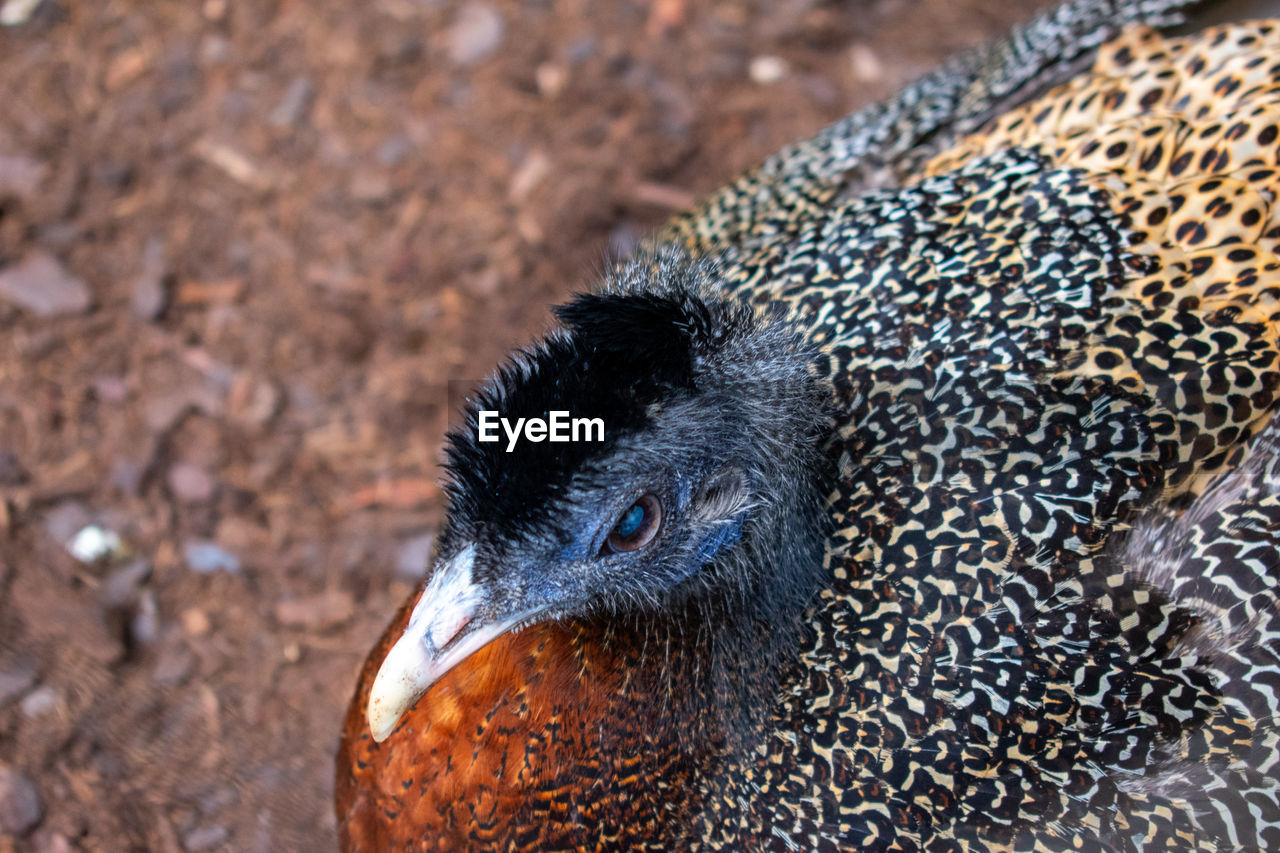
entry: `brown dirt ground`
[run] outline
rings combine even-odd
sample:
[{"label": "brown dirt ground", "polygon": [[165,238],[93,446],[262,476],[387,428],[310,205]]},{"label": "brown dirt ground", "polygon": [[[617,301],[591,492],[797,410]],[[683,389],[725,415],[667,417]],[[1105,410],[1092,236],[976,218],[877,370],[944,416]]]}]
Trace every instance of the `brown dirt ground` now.
[{"label": "brown dirt ground", "polygon": [[[26,24],[0,28],[0,277],[41,255],[75,278],[61,315],[47,317],[0,298],[0,761],[34,783],[45,816],[21,837],[0,835],[0,850],[332,850],[331,767],[340,717],[364,655],[422,569],[411,557],[441,518],[437,462],[450,408],[450,381],[482,376],[504,352],[548,326],[547,306],[586,283],[607,253],[622,251],[672,212],[783,144],[899,86],[955,50],[1002,31],[1037,5],[1008,0],[587,1],[441,0],[178,2],[45,0]],[[78,562],[64,543],[89,521],[118,532],[129,552],[95,564]],[[207,540],[239,559],[240,571],[193,571],[186,548]],[[753,57],[781,56],[789,71],[770,85],[752,79]],[[47,278],[25,285],[52,294]]]}]

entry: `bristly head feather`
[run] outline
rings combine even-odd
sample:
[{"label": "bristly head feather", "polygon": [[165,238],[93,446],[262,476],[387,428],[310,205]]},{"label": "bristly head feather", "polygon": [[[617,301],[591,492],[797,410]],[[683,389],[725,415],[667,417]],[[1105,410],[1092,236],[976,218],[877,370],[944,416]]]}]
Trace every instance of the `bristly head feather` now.
[{"label": "bristly head feather", "polygon": [[[795,425],[810,433],[822,417],[822,401],[815,396],[807,370],[810,354],[786,326],[756,317],[748,307],[707,296],[715,267],[668,252],[632,261],[615,269],[602,292],[581,294],[554,310],[563,326],[515,354],[484,383],[465,406],[460,424],[448,435],[447,461],[450,526],[463,536],[474,537],[478,530],[503,528],[515,535],[547,520],[555,503],[569,493],[574,480],[591,476],[597,463],[610,458],[622,443],[653,426],[656,415],[690,399],[736,384],[735,394],[752,381],[792,389],[785,394],[811,397],[809,423]],[[521,418],[546,418],[551,411],[567,411],[572,418],[602,419],[604,426],[603,442],[519,443],[519,453],[509,453],[506,434],[496,442],[478,441],[479,415],[493,410],[513,425]]]}]

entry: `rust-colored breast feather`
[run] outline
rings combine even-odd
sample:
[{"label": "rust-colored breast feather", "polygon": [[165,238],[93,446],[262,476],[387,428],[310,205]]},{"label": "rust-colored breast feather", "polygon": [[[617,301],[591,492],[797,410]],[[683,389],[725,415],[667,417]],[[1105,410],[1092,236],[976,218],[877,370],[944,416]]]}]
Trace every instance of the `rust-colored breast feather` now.
[{"label": "rust-colored breast feather", "polygon": [[539,625],[518,634],[503,636],[445,675],[403,718],[394,733],[381,744],[372,739],[363,713],[377,668],[408,619],[405,607],[382,638],[362,670],[358,692],[347,713],[339,762],[338,811],[348,817],[341,828],[345,849],[374,851],[423,846],[454,851],[505,832],[549,767],[547,760],[572,759],[574,752],[595,750],[596,744],[571,744],[556,740],[557,733],[582,730],[575,710],[600,704],[608,684],[587,682],[575,660],[573,639],[557,625]]},{"label": "rust-colored breast feather", "polygon": [[[601,836],[632,847],[656,839],[677,820],[686,818],[693,801],[680,784],[693,770],[675,746],[670,703],[645,701],[650,670],[621,652],[628,644],[610,641],[607,633],[582,625],[540,624],[497,639],[442,677],[402,720],[392,735],[380,744],[372,739],[364,713],[375,672],[408,620],[412,599],[398,614],[368,658],[346,717],[338,761],[336,800],[344,851],[505,849],[526,850],[593,848]],[[710,751],[717,745],[716,733],[703,733]]]}]

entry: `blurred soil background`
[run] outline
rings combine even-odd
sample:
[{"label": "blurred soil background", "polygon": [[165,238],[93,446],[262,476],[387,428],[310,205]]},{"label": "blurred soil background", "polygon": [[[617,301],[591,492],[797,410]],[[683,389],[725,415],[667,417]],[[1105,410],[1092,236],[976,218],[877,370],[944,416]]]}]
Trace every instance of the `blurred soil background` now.
[{"label": "blurred soil background", "polygon": [[441,513],[438,460],[450,412],[449,381],[480,378],[505,352],[548,327],[547,306],[586,284],[608,255],[622,253],[666,217],[782,145],[896,88],[959,49],[1001,32],[1045,3],[981,0],[595,0],[242,0],[9,0],[0,4],[0,851],[306,851],[334,849],[330,770],[341,716],[365,652],[424,571]]}]

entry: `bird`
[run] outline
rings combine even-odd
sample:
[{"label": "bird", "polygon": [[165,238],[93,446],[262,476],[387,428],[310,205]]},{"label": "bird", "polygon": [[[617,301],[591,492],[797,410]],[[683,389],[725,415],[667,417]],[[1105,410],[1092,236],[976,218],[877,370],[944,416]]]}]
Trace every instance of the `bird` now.
[{"label": "bird", "polygon": [[[900,92],[784,149],[677,218],[560,307],[548,335],[511,355],[472,396],[447,441],[447,510],[430,570],[369,653],[347,711],[336,758],[335,805],[342,850],[726,850],[1280,850],[1280,430],[1280,22],[1255,19],[1176,33],[1188,4],[1174,0],[1069,0],[990,45],[960,56]],[[557,412],[604,423],[602,441],[549,441],[544,421]],[[481,441],[485,412],[527,425],[520,441]]]}]

